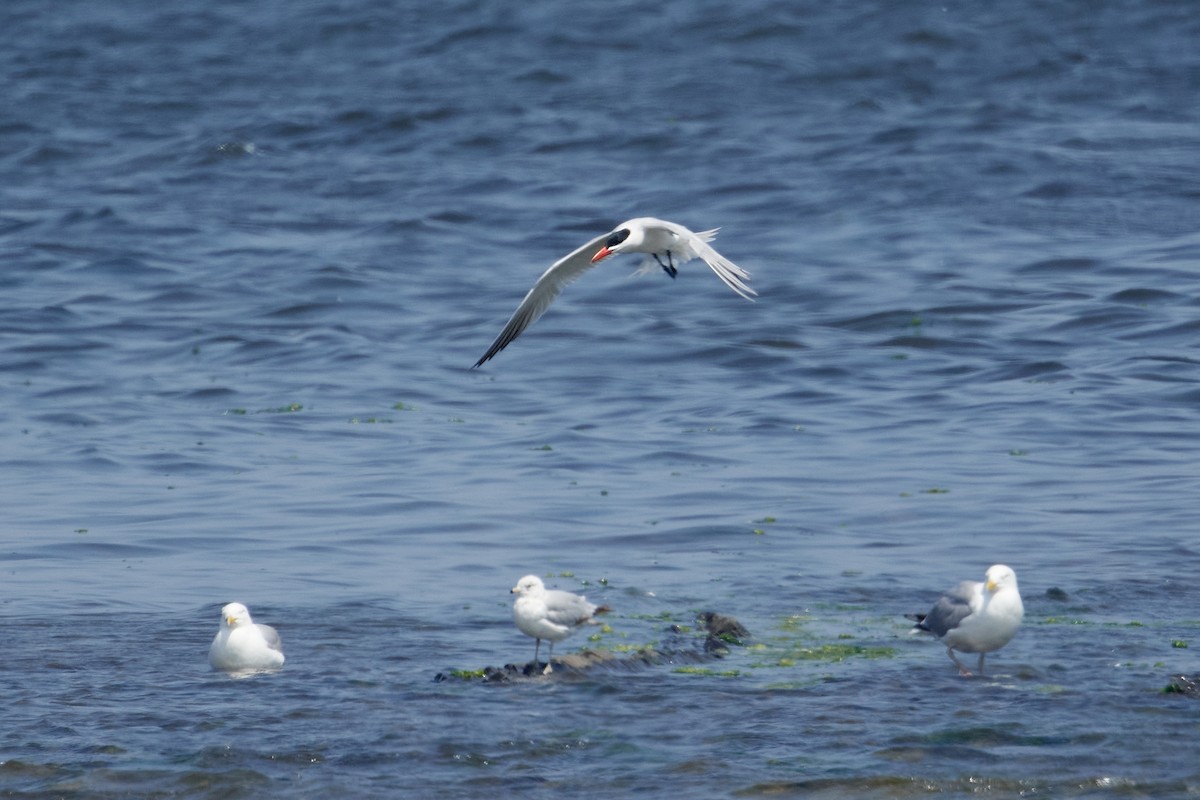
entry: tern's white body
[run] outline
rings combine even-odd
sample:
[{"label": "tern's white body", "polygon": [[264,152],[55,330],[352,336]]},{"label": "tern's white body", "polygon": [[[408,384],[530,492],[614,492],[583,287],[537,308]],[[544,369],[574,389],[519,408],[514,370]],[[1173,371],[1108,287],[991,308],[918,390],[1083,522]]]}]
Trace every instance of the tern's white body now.
[{"label": "tern's white body", "polygon": [[949,655],[964,676],[971,674],[955,655],[955,650],[967,653],[979,653],[979,674],[983,675],[985,653],[997,650],[1007,644],[1015,635],[1023,618],[1024,611],[1014,571],[1005,565],[993,565],[986,571],[985,582],[965,581],[942,595],[927,615],[919,616],[916,628],[934,633],[946,646]]},{"label": "tern's white body", "polygon": [[598,236],[553,264],[535,283],[487,351],[473,367],[478,367],[498,353],[538,319],[567,285],[609,256],[624,253],[647,253],[641,271],[660,266],[674,279],[677,265],[698,258],[704,261],[722,281],[740,296],[751,299],[756,293],[743,282],[751,277],[748,272],[722,256],[708,244],[716,235],[719,228],[696,233],[679,224],[649,217],[627,220],[611,232]]},{"label": "tern's white body", "polygon": [[242,603],[230,603],[222,608],[220,628],[210,647],[210,663],[214,669],[230,672],[243,672],[276,669],[282,666],[285,660],[279,635],[272,627],[253,622],[247,609]]},{"label": "tern's white body", "polygon": [[594,615],[607,612],[607,607],[593,605],[583,596],[559,590],[547,590],[541,579],[534,575],[526,575],[512,588],[511,593],[518,595],[513,606],[513,620],[520,631],[536,640],[534,665],[537,666],[540,641],[544,639],[550,643],[550,652],[544,672],[551,673],[553,644],[566,638],[583,625],[599,623],[593,619]]}]

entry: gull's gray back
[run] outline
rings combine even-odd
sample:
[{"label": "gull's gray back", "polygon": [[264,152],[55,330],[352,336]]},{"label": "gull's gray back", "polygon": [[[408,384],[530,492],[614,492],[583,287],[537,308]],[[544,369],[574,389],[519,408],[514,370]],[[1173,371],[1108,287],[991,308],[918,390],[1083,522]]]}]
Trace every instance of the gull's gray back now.
[{"label": "gull's gray back", "polygon": [[596,606],[589,602],[584,597],[560,590],[547,590],[544,597],[547,610],[547,617],[554,623],[567,626],[576,626],[588,621],[596,610]]},{"label": "gull's gray back", "polygon": [[940,597],[931,610],[921,622],[920,626],[930,631],[940,638],[950,630],[957,627],[971,612],[970,601],[979,586],[978,582],[964,581]]},{"label": "gull's gray back", "polygon": [[281,638],[274,628],[266,624],[254,623],[262,634],[269,648],[277,651],[282,652]]}]

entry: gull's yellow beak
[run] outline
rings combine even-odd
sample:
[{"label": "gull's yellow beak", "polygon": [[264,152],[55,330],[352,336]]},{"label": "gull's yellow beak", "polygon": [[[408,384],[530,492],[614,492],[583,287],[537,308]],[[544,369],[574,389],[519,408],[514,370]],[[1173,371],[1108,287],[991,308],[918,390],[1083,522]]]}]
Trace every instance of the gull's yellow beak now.
[{"label": "gull's yellow beak", "polygon": [[225,617],[226,624],[232,627],[237,620],[237,617],[232,615]]},{"label": "gull's yellow beak", "polygon": [[998,584],[993,580],[988,580],[986,584],[987,591],[994,593],[998,588]]}]

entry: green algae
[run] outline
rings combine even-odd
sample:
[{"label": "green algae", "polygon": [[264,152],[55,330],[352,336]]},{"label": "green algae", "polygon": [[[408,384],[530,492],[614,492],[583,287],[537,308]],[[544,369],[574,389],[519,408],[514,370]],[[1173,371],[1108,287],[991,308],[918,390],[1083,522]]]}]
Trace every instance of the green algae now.
[{"label": "green algae", "polygon": [[884,646],[869,646],[827,643],[814,646],[799,645],[786,648],[780,654],[769,653],[773,661],[764,663],[760,666],[792,667],[804,662],[839,663],[851,658],[861,658],[871,660],[896,657],[896,649]]},{"label": "green algae", "polygon": [[[767,640],[752,644],[748,649],[753,655],[752,668],[788,668],[807,663],[835,664],[851,659],[874,660],[897,657],[897,649],[888,646],[859,643],[857,635],[844,631],[816,631],[826,620],[813,614],[794,614],[779,619],[775,625],[779,633]],[[831,610],[841,614],[863,610],[859,607],[846,604],[832,604]]]},{"label": "green algae", "polygon": [[[295,413],[301,411],[304,407],[302,404],[293,402],[282,406],[260,409],[254,412],[256,414],[280,414]],[[225,413],[230,415],[245,416],[252,412],[244,408],[228,409]]]},{"label": "green algae", "polygon": [[469,670],[459,669],[450,670],[450,676],[457,679],[468,680],[480,679],[485,677],[486,669]]},{"label": "green algae", "polygon": [[672,670],[676,674],[697,675],[702,676],[732,678],[741,676],[742,672],[736,669],[722,670],[715,670],[707,667],[689,666],[681,666]]},{"label": "green algae", "polygon": [[304,409],[302,404],[293,402],[285,405],[273,408],[263,409],[258,413],[277,413],[281,414],[286,413],[295,413]]}]

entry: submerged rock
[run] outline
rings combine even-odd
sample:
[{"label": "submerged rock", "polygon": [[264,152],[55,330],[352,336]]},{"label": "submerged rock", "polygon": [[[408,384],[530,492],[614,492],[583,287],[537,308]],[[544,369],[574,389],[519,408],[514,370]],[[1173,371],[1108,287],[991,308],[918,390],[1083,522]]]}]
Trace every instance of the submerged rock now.
[{"label": "submerged rock", "polygon": [[1172,682],[1167,685],[1163,690],[1164,693],[1182,694],[1194,698],[1200,699],[1200,673],[1191,677],[1183,676],[1176,676],[1172,678]]},{"label": "submerged rock", "polygon": [[749,631],[734,618],[709,611],[701,614],[698,618],[705,626],[710,638],[714,638],[726,644],[742,646],[744,639],[749,638]]},{"label": "submerged rock", "polygon": [[488,666],[480,670],[453,670],[448,673],[438,673],[434,679],[436,683],[450,679],[467,680],[480,680],[486,683],[502,683],[531,680],[548,680],[577,678],[600,669],[612,671],[641,668],[678,659],[680,654],[668,656],[648,647],[625,653],[587,649],[553,658],[553,672],[545,673],[546,662],[519,664],[506,664],[501,667]]},{"label": "submerged rock", "polygon": [[706,611],[699,619],[705,623],[705,634],[703,639],[674,625],[669,628],[670,636],[661,649],[648,646],[623,652],[587,649],[553,658],[553,672],[544,675],[545,663],[507,664],[502,667],[489,666],[476,670],[453,670],[435,675],[434,681],[458,680],[479,681],[486,683],[506,683],[519,681],[575,679],[600,669],[609,671],[640,669],[663,664],[690,664],[717,659],[728,653],[728,644],[741,645],[743,639],[749,637],[749,632],[734,618]]}]

